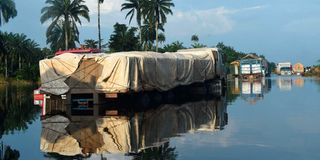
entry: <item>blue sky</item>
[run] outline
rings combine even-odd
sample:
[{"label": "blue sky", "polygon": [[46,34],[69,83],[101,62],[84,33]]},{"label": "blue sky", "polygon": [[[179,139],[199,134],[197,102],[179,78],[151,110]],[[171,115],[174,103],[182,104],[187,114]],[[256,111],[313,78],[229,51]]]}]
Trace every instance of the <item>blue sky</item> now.
[{"label": "blue sky", "polygon": [[[300,62],[309,65],[315,64],[320,57],[320,4],[319,0],[271,0],[267,1],[263,0],[173,0],[175,6],[173,9],[174,14],[168,17],[168,23],[165,25],[166,43],[170,43],[177,40],[182,41],[185,46],[190,46],[191,40],[191,35],[196,34],[200,37],[200,42],[209,46],[214,46],[219,42],[223,42],[227,45],[233,46],[237,50],[245,52],[254,52],[265,55],[268,59],[275,62],[290,61],[293,63]],[[46,46],[46,40],[45,33],[47,24],[40,24],[41,9],[45,4],[45,0],[15,0],[18,12],[18,16],[0,29],[11,32],[23,33],[40,44],[42,47]],[[125,12],[120,12],[121,5],[125,0],[105,0],[102,7],[102,37],[107,40],[113,30],[113,26],[116,22],[128,24],[128,20],[125,19]],[[86,0],[86,4],[89,6],[91,19],[89,23],[84,22],[80,28],[80,38],[81,42],[85,39],[97,39],[97,21],[96,0]],[[135,26],[135,22],[130,25]]]}]

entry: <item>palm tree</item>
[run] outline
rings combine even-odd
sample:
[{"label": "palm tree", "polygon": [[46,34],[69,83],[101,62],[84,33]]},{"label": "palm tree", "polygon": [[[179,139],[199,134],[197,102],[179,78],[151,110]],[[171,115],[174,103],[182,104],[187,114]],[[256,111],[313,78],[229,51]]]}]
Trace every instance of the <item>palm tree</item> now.
[{"label": "palm tree", "polygon": [[105,1],[103,0],[98,0],[98,46],[100,50],[101,48],[101,36],[100,21],[100,4],[101,4]]},{"label": "palm tree", "polygon": [[172,3],[172,0],[148,0],[145,4],[144,2],[143,11],[143,15],[145,15],[147,19],[153,19],[155,20],[151,20],[155,22],[156,38],[156,51],[158,51],[158,32],[159,26],[160,24],[164,25],[167,21],[167,19],[166,15],[169,14],[173,15],[171,8],[172,7],[174,7],[174,3]]},{"label": "palm tree", "polygon": [[166,41],[166,39],[165,34],[163,33],[159,33],[158,38],[158,39],[161,45],[162,44]]},{"label": "palm tree", "polygon": [[69,44],[71,40],[69,37],[70,37],[72,33],[70,32],[73,30],[78,30],[76,25],[78,22],[81,26],[81,22],[80,17],[84,18],[88,21],[90,21],[89,12],[89,8],[85,5],[83,5],[84,1],[84,0],[45,0],[48,5],[41,10],[42,15],[40,21],[41,19],[41,23],[43,23],[49,20],[53,20],[48,28],[48,29],[56,27],[56,26],[59,22],[59,21],[63,23],[63,28],[65,45],[65,49],[69,49]]},{"label": "palm tree", "polygon": [[174,160],[177,159],[178,154],[175,147],[171,147],[170,144],[170,142],[163,142],[165,143],[160,146],[152,147],[142,150],[139,154],[139,156],[135,157],[134,156],[134,160],[138,159],[141,160],[158,159]]},{"label": "palm tree", "polygon": [[97,48],[97,46],[99,42],[95,40],[91,39],[88,39],[84,40],[85,45],[84,43],[84,46],[87,48]]},{"label": "palm tree", "polygon": [[15,2],[12,0],[0,0],[0,27],[3,23],[7,23],[8,22],[10,18],[15,18],[13,17],[17,16],[17,11],[15,6]]},{"label": "palm tree", "polygon": [[195,43],[191,45],[193,49],[194,48],[203,48],[208,47],[206,45],[199,43],[195,42],[197,43]]},{"label": "palm tree", "polygon": [[123,3],[122,6],[121,11],[128,9],[131,10],[127,13],[126,18],[129,16],[130,16],[129,23],[130,24],[132,20],[134,15],[136,14],[136,19],[139,30],[139,41],[141,44],[142,40],[141,26],[142,14],[142,9],[143,3],[147,0],[126,0],[127,2],[128,3]]},{"label": "palm tree", "polygon": [[[44,56],[41,55],[41,51],[38,44],[33,41],[23,34],[17,34],[4,32],[4,33],[0,32],[1,43],[0,52],[0,58],[4,63],[0,63],[0,68],[2,68],[5,70],[1,72],[3,72],[6,78],[11,77],[9,76],[14,76],[24,78],[20,76],[24,75],[25,78],[37,78],[38,76],[34,74],[38,73],[34,67],[37,64],[38,60],[42,59]],[[23,72],[23,70],[26,71],[28,70],[30,72]],[[31,72],[32,65],[34,69]]]},{"label": "palm tree", "polygon": [[138,38],[135,33],[136,33],[137,28],[132,27],[130,28],[123,24],[116,23],[114,26],[114,31],[111,35],[109,41],[109,47],[112,52],[129,51],[137,50],[139,47],[139,42]]},{"label": "palm tree", "polygon": [[191,41],[195,43],[199,41],[199,39],[198,35],[194,34],[193,36],[192,34]]},{"label": "palm tree", "polygon": [[[142,38],[141,44],[145,50],[152,49],[154,42],[156,39],[156,29],[154,21],[156,19],[146,19],[144,20],[144,24],[141,28],[141,32]],[[163,32],[164,32],[164,29],[162,24],[161,24],[157,27]]]},{"label": "palm tree", "polygon": [[[65,37],[64,26],[65,24],[62,19],[55,24],[48,27],[46,34],[47,38],[47,44],[50,44],[50,48],[54,51],[59,50],[65,48]],[[79,33],[78,29],[74,23],[71,23],[71,27],[69,31],[69,35],[68,46],[72,48],[76,47],[76,43],[74,42],[78,42],[79,44]]]}]

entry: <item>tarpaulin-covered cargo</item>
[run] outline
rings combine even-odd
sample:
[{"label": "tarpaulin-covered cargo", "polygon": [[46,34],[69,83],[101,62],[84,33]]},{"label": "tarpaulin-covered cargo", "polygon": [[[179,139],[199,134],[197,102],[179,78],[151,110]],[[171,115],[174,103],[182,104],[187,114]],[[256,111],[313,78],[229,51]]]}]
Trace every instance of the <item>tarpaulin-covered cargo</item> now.
[{"label": "tarpaulin-covered cargo", "polygon": [[122,52],[111,54],[77,54],[67,53],[48,59],[40,60],[41,89],[46,92],[57,95],[68,93],[69,89],[81,91],[86,89],[108,93],[125,93],[131,90],[135,92],[156,90],[161,91],[166,91],[181,85],[188,85],[197,82],[203,82],[207,80],[214,79],[218,73],[217,69],[219,66],[219,75],[221,72],[221,57],[216,48],[206,48],[208,49],[187,50],[171,53],[139,52]]}]

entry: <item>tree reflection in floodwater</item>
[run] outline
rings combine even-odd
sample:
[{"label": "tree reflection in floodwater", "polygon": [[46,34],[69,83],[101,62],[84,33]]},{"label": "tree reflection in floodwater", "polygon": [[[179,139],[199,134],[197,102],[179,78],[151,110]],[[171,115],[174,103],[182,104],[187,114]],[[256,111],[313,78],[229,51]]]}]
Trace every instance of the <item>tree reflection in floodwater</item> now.
[{"label": "tree reflection in floodwater", "polygon": [[33,90],[36,86],[21,86],[5,84],[0,84],[0,140],[3,134],[14,134],[14,131],[22,131],[27,130],[29,125],[37,119],[39,114],[40,108],[33,105]]},{"label": "tree reflection in floodwater", "polygon": [[18,150],[12,149],[10,146],[4,145],[1,141],[0,146],[0,160],[18,160],[20,156],[20,154]]},{"label": "tree reflection in floodwater", "polygon": [[135,156],[134,160],[146,160],[155,159],[159,160],[161,159],[170,160],[174,160],[176,159],[178,155],[176,151],[174,150],[177,148],[173,147],[170,147],[169,142],[165,142],[164,144],[158,147],[154,147],[148,148],[144,150],[137,155]]}]

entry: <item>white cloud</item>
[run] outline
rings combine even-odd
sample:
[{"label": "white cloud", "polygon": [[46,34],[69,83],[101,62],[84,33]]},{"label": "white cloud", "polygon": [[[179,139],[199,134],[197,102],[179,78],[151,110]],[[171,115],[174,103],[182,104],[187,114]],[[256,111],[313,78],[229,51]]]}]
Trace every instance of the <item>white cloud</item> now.
[{"label": "white cloud", "polygon": [[[100,10],[102,15],[104,14],[108,14],[114,12],[119,12],[121,9],[121,4],[122,4],[126,1],[122,0],[104,0],[104,2],[99,6],[101,7]],[[97,10],[98,5],[97,2],[99,0],[86,0],[85,4],[87,5],[90,11],[90,15],[97,14],[98,11]]]},{"label": "white cloud", "polygon": [[185,11],[174,11],[174,16],[169,16],[168,18],[168,22],[166,25],[166,31],[167,35],[180,35],[182,36],[186,34],[198,34],[206,32],[212,34],[218,34],[225,33],[231,31],[234,23],[234,21],[229,18],[227,13],[225,13],[229,11],[224,8],[225,7],[219,7],[221,8],[216,8],[207,10]]},{"label": "white cloud", "polygon": [[[225,7],[221,7],[204,10],[191,10],[186,11],[180,10],[173,8],[173,15],[168,15],[168,22],[165,26],[165,31],[168,42],[176,40],[182,40],[189,37],[193,34],[197,34],[202,37],[215,35],[224,34],[232,31],[236,25],[237,21],[231,16],[245,12],[251,12],[265,8],[266,6],[262,5],[250,7],[237,9],[230,9]],[[117,22],[121,23],[128,24],[128,19],[125,19],[125,16],[128,11],[121,12],[121,5],[126,1],[122,0],[107,0],[102,4],[101,17],[101,23],[102,31],[112,32],[112,26]],[[83,22],[83,27],[97,27],[97,0],[87,0],[86,2],[90,10],[91,20],[90,22]],[[131,25],[132,26],[136,26],[135,18],[133,19]]]},{"label": "white cloud", "polygon": [[260,5],[256,6],[244,8],[237,10],[239,12],[244,11],[248,11],[259,10],[269,7],[266,5]]},{"label": "white cloud", "polygon": [[242,12],[258,10],[265,8],[267,6],[261,5],[259,6],[255,6],[246,8],[234,9],[228,9],[224,7],[221,7],[204,10],[182,11],[174,11],[174,16],[169,16],[167,26],[165,27],[167,35],[172,35],[170,34],[176,35],[185,36],[185,34],[199,34],[214,35],[227,33],[233,30],[234,26],[235,28],[236,21],[232,19],[232,15]]}]

